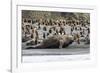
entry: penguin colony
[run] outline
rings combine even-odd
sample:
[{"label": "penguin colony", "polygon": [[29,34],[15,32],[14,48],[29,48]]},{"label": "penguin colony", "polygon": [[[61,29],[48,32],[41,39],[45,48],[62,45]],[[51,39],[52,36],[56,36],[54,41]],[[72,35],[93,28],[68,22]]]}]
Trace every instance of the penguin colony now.
[{"label": "penguin colony", "polygon": [[88,21],[81,21],[83,20],[79,21],[78,19],[75,20],[62,19],[58,17],[60,19],[55,19],[55,20],[51,18],[52,19],[44,19],[40,18],[36,19],[24,18],[22,20],[22,43],[26,43],[27,46],[31,46],[33,47],[29,47],[26,49],[39,48],[63,48],[68,46],[74,42],[77,44],[81,44],[81,42],[84,42],[84,44],[90,44],[90,22]]}]

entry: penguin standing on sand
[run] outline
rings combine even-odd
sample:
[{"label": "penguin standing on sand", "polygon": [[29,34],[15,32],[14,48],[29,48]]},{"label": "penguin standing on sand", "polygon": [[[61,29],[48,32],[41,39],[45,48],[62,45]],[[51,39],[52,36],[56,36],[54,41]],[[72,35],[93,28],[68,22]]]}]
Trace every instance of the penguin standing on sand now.
[{"label": "penguin standing on sand", "polygon": [[32,31],[32,41],[36,42],[34,43],[37,44],[38,38],[38,33],[36,28],[33,28]]}]

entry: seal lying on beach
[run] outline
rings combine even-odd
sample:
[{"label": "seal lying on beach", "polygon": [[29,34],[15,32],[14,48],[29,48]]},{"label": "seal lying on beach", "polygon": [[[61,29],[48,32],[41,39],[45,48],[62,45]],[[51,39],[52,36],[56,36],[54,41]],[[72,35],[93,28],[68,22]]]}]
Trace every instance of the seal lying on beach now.
[{"label": "seal lying on beach", "polygon": [[73,40],[75,40],[73,36],[63,35],[54,35],[56,36],[48,37],[48,39],[43,40],[43,42],[35,46],[25,48],[28,49],[44,49],[49,48],[47,49],[52,48],[63,48],[67,47],[75,41]]}]

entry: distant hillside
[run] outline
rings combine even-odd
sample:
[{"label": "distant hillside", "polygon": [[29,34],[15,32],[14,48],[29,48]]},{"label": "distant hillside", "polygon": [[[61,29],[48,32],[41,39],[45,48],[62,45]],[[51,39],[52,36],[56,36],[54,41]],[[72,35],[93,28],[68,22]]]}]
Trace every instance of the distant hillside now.
[{"label": "distant hillside", "polygon": [[35,19],[33,18],[38,19],[42,18],[45,19],[56,19],[54,20],[59,19],[75,20],[79,20],[86,21],[90,22],[90,14],[88,13],[78,13],[74,12],[76,13],[68,12],[55,12],[41,11],[33,11],[27,10],[23,10],[22,13],[22,18],[28,18]]}]

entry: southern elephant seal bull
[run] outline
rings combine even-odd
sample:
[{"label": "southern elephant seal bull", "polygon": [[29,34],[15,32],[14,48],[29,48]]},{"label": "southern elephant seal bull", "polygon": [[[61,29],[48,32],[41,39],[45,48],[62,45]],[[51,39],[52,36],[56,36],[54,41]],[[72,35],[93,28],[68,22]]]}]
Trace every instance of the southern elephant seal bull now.
[{"label": "southern elephant seal bull", "polygon": [[57,48],[63,48],[67,47],[74,42],[74,37],[73,36],[65,35],[54,35],[56,36],[48,37],[48,39],[43,40],[43,42],[39,45],[34,46],[25,48],[28,49],[44,49],[49,48],[47,49],[52,48],[52,49]]}]

